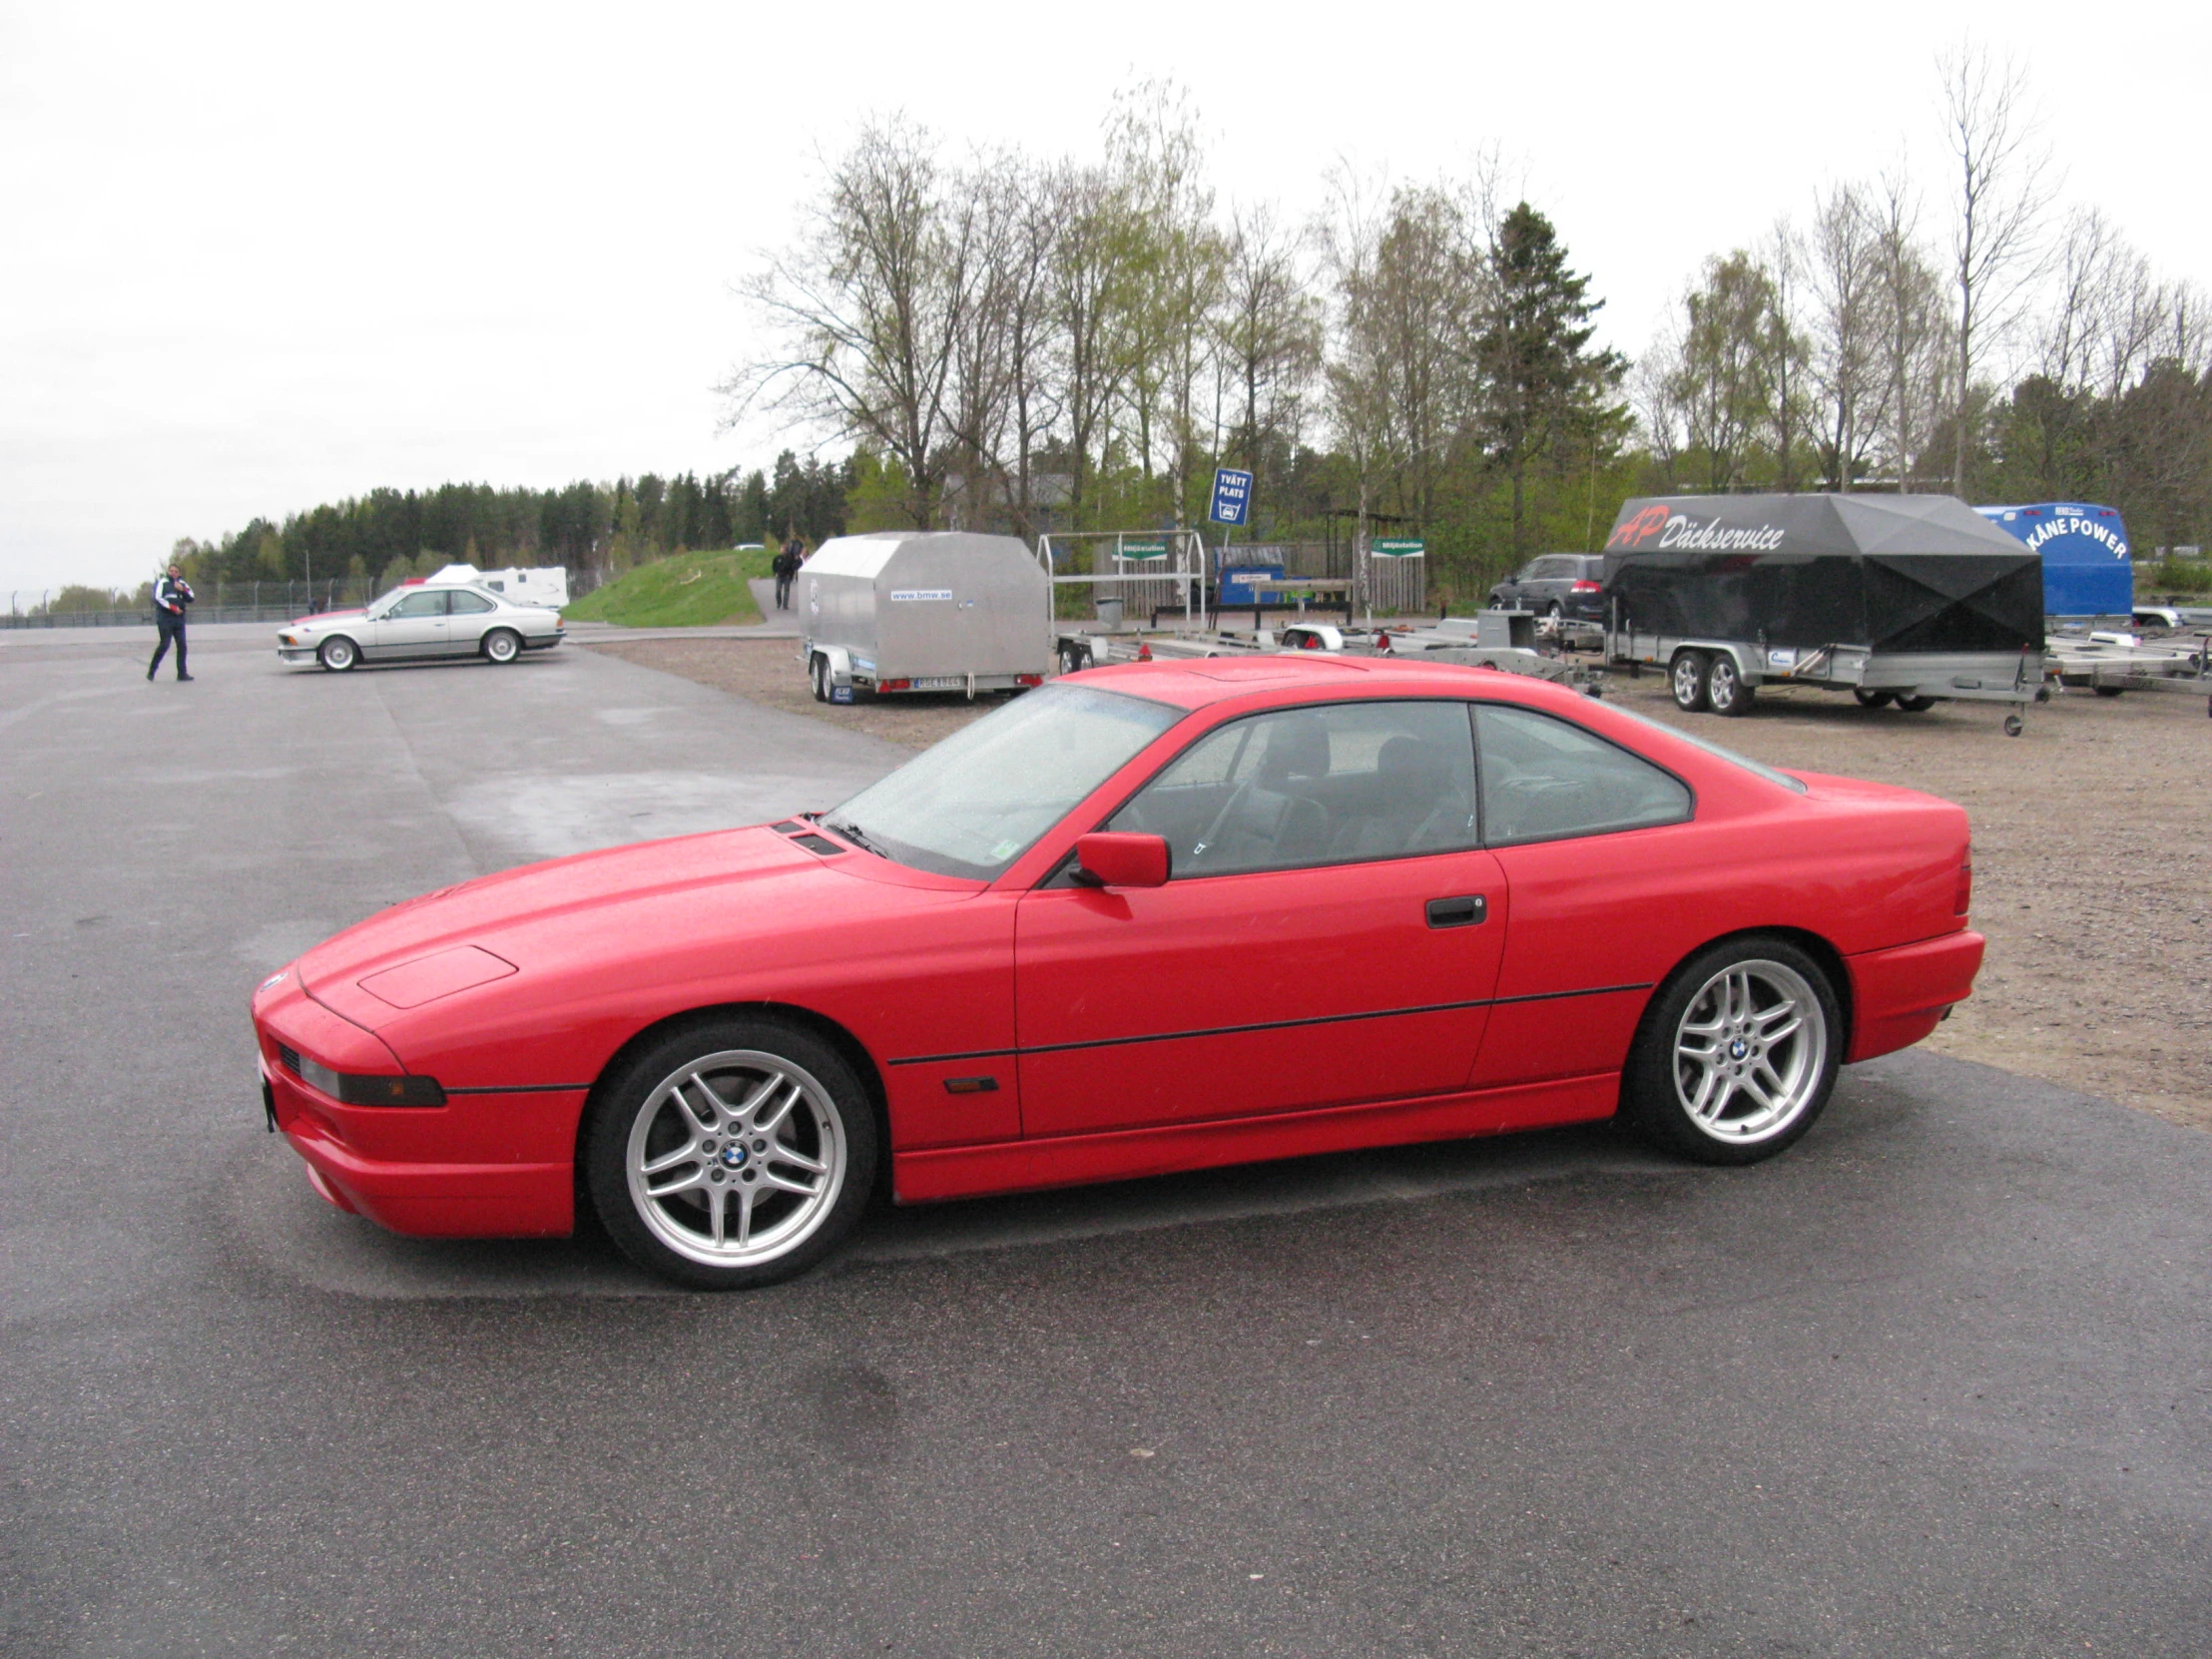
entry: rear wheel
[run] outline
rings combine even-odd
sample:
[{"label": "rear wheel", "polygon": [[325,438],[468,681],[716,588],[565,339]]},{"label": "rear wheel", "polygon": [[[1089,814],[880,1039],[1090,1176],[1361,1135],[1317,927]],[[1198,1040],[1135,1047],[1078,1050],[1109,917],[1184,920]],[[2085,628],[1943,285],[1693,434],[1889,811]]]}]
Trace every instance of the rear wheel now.
[{"label": "rear wheel", "polygon": [[502,665],[511,663],[517,659],[521,650],[521,642],[518,635],[508,629],[498,628],[487,633],[481,643],[482,654],[493,664]]},{"label": "rear wheel", "polygon": [[357,665],[358,652],[354,642],[344,636],[335,636],[324,641],[318,649],[317,658],[323,669],[332,672],[348,672]]},{"label": "rear wheel", "polygon": [[1919,713],[1926,712],[1935,706],[1936,699],[1931,696],[1911,696],[1899,695],[1896,700],[1896,706],[1902,711],[1910,713]]},{"label": "rear wheel", "polygon": [[2093,689],[2096,696],[2103,698],[2116,698],[2124,695],[2126,688],[2119,686],[2096,685]]},{"label": "rear wheel", "polygon": [[1683,712],[1699,712],[1706,708],[1708,663],[1704,653],[1692,650],[1677,652],[1670,665],[1670,686],[1675,703]]},{"label": "rear wheel", "polygon": [[593,1205],[611,1237],[639,1266],[683,1285],[705,1290],[746,1289],[801,1273],[830,1252],[865,1211],[879,1154],[875,1116],[864,1091],[840,1055],[808,1031],[766,1020],[714,1019],[683,1026],[631,1061],[610,1085],[586,1133],[583,1155]]},{"label": "rear wheel", "polygon": [[1725,653],[1715,653],[1707,673],[1707,703],[1713,713],[1726,717],[1741,717],[1749,712],[1757,689],[1745,681],[1732,655]]},{"label": "rear wheel", "polygon": [[810,659],[810,674],[814,697],[818,702],[827,703],[830,701],[829,668],[827,659],[819,654]]},{"label": "rear wheel", "polygon": [[1810,1127],[1830,1097],[1842,1054],[1841,1006],[1825,971],[1805,950],[1781,936],[1753,935],[1718,943],[1697,954],[1671,977],[1648,1010],[1627,1072],[1624,1104],[1632,1123],[1657,1144],[1699,1162],[1748,1165],[1793,1145]]},{"label": "rear wheel", "polygon": [[1501,592],[1491,592],[1488,601],[1488,608],[1495,610],[1503,610],[1508,608],[1505,595]]},{"label": "rear wheel", "polygon": [[1862,688],[1855,688],[1853,695],[1860,706],[1871,709],[1883,708],[1891,704],[1894,699],[1894,694],[1886,691],[1874,691]]}]

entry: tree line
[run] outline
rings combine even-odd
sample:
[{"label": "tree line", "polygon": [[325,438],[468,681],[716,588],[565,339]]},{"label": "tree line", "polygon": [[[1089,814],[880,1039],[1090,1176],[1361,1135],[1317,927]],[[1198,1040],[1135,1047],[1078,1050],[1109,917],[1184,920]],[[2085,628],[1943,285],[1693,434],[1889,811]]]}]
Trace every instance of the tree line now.
[{"label": "tree line", "polygon": [[856,468],[851,460],[831,461],[784,452],[769,471],[734,469],[710,476],[645,474],[542,490],[451,482],[425,491],[385,489],[291,514],[279,522],[259,518],[215,541],[179,540],[172,552],[194,582],[352,578],[385,585],[459,561],[484,567],[548,565],[617,572],[677,551],[723,548],[797,535],[811,546],[845,530]]},{"label": "tree line", "polygon": [[1977,502],[2089,499],[2120,506],[2139,553],[2205,542],[2212,523],[2212,310],[2195,283],[2161,277],[2093,206],[2063,210],[2010,67],[1969,51],[1940,61],[1942,108],[1952,165],[1937,208],[1903,169],[1817,191],[1806,222],[1785,215],[1759,243],[1709,258],[1636,367],[1631,387],[1650,478],[1663,487],[1690,489],[1902,489],[1955,493]]}]

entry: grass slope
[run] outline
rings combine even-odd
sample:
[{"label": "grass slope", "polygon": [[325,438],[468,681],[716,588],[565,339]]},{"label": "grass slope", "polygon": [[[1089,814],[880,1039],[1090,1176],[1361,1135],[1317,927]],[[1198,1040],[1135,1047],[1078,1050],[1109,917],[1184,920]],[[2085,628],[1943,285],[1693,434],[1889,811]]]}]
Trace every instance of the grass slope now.
[{"label": "grass slope", "polygon": [[661,627],[759,623],[763,620],[746,580],[771,575],[770,550],[681,553],[637,568],[570,605],[563,612],[568,619],[605,622],[628,627]]}]

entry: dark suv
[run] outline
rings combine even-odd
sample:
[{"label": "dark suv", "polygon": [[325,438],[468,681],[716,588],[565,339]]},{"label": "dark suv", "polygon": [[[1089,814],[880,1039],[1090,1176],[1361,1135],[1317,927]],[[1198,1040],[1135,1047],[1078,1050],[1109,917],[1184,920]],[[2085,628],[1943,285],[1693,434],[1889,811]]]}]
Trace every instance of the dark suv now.
[{"label": "dark suv", "polygon": [[1492,609],[1520,609],[1544,616],[1603,623],[1602,555],[1550,554],[1535,559],[1491,590],[1488,603]]}]

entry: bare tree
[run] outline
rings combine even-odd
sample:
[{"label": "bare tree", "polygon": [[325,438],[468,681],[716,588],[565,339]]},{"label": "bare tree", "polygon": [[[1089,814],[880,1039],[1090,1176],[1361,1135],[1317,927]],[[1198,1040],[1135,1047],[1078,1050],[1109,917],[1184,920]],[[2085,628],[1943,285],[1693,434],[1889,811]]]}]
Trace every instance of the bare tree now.
[{"label": "bare tree", "polygon": [[1240,210],[1233,218],[1227,240],[1222,290],[1215,323],[1216,350],[1224,381],[1234,389],[1237,406],[1229,451],[1255,472],[1264,464],[1267,442],[1291,424],[1322,362],[1322,304],[1311,288],[1304,262],[1304,239],[1280,229],[1270,207]]},{"label": "bare tree", "polygon": [[1797,444],[1806,423],[1808,344],[1798,322],[1808,256],[1802,236],[1786,217],[1777,221],[1767,241],[1763,262],[1770,288],[1768,320],[1763,339],[1778,483],[1785,494],[1797,489]]},{"label": "bare tree", "polygon": [[913,522],[933,527],[940,504],[945,442],[953,426],[956,360],[973,293],[979,208],[970,196],[947,190],[932,135],[900,117],[869,126],[828,176],[826,192],[792,258],[775,263],[744,286],[781,340],[782,350],[740,368],[722,388],[734,400],[733,420],[761,398],[830,428],[836,435],[875,447],[904,472]]},{"label": "bare tree", "polygon": [[2019,94],[2027,78],[2010,59],[1993,60],[1983,47],[1967,44],[1942,54],[1936,62],[1942,85],[1945,129],[1957,166],[1949,273],[1955,298],[1952,346],[1955,358],[1953,491],[1964,493],[1972,422],[1976,352],[2000,339],[2015,316],[2025,291],[2045,266],[2034,231],[2054,192],[2047,156]]},{"label": "bare tree", "polygon": [[1127,213],[1121,196],[1102,167],[1074,167],[1056,173],[1049,189],[1058,229],[1045,302],[1055,357],[1053,375],[1072,462],[1070,511],[1079,520],[1089,495],[1094,463],[1104,466],[1113,408],[1122,391],[1122,368],[1115,346],[1126,286],[1122,225]]},{"label": "bare tree", "polygon": [[1918,239],[1918,202],[1902,170],[1882,176],[1876,210],[1874,253],[1881,333],[1880,360],[1886,388],[1886,456],[1900,493],[1910,490],[1942,396],[1950,342],[1942,311],[1940,280]]},{"label": "bare tree", "polygon": [[1849,493],[1866,444],[1883,413],[1880,275],[1876,213],[1862,186],[1845,184],[1817,198],[1809,251],[1811,347],[1810,376],[1820,404],[1816,446],[1829,481],[1840,492]]}]

